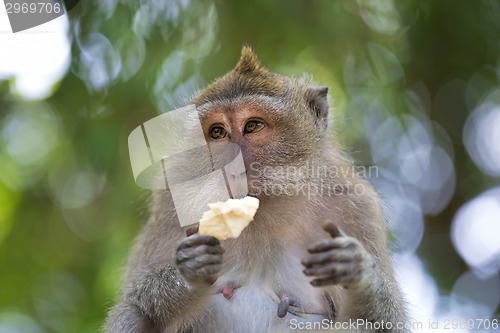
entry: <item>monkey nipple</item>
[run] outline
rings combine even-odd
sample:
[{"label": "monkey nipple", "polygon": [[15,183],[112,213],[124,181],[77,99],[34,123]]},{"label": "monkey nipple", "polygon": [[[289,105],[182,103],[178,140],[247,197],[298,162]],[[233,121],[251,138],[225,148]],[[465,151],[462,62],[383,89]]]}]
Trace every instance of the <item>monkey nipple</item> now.
[{"label": "monkey nipple", "polygon": [[236,288],[234,284],[234,283],[229,282],[231,283],[227,283],[222,289],[222,293],[223,297],[229,300],[233,295],[234,291]]},{"label": "monkey nipple", "polygon": [[289,295],[286,294],[281,297],[280,302],[278,305],[277,316],[280,318],[284,318],[286,315],[288,311],[291,304]]}]

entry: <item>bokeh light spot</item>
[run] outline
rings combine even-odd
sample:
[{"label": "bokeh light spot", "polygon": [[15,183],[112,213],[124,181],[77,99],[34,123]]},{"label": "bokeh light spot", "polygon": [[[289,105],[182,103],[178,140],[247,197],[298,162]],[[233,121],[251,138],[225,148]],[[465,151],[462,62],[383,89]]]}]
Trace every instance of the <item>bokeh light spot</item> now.
[{"label": "bokeh light spot", "polygon": [[485,172],[494,176],[500,176],[500,105],[496,104],[484,103],[470,115],[465,124],[463,139],[467,151],[476,164]]},{"label": "bokeh light spot", "polygon": [[33,164],[38,163],[46,159],[55,146],[59,136],[59,121],[54,112],[49,108],[47,104],[40,102],[34,103],[27,103],[20,105],[10,113],[3,125],[2,132],[2,136],[5,141],[5,149],[16,162],[23,166],[29,166]]},{"label": "bokeh light spot", "polygon": [[456,281],[453,287],[451,295],[452,305],[461,315],[462,318],[491,318],[500,302],[500,275],[496,274],[488,278],[478,278],[473,272],[469,271],[462,274]]},{"label": "bokeh light spot", "polygon": [[117,77],[121,69],[121,60],[119,55],[110,42],[105,36],[99,33],[92,33],[78,43],[81,51],[80,56],[80,65],[78,73],[82,79],[86,82],[88,86],[94,90],[99,90],[105,87]]},{"label": "bokeh light spot", "polygon": [[451,234],[452,241],[455,247],[458,252],[476,274],[487,277],[497,274],[500,269],[500,188],[495,188],[484,193],[467,203],[457,211],[452,223]]}]

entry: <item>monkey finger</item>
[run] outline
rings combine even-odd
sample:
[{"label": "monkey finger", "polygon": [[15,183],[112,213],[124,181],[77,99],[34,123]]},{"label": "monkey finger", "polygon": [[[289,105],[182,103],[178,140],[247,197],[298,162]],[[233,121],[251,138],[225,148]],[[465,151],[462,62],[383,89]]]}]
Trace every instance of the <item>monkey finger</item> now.
[{"label": "monkey finger", "polygon": [[223,247],[219,245],[212,246],[208,245],[201,245],[194,248],[196,253],[199,255],[206,253],[211,254],[223,254],[225,251]]},{"label": "monkey finger", "polygon": [[198,269],[194,269],[190,267],[186,267],[186,265],[179,266],[179,271],[189,282],[194,283],[201,282],[206,283],[210,285],[214,283],[217,278],[217,275],[221,268],[221,264],[215,264],[213,265],[206,265]]},{"label": "monkey finger", "polygon": [[335,249],[345,248],[350,246],[351,242],[349,242],[349,238],[343,237],[338,237],[340,238],[322,240],[314,245],[308,249],[308,252],[312,254],[322,252],[329,251]]},{"label": "monkey finger", "polygon": [[329,276],[342,275],[351,271],[353,266],[352,264],[338,263],[334,263],[336,264],[331,264],[323,266],[317,266],[308,268],[303,271],[305,275],[310,276]]},{"label": "monkey finger", "polygon": [[215,264],[213,265],[207,265],[203,267],[198,270],[198,275],[201,276],[210,277],[219,273],[221,269],[222,265],[220,264]]},{"label": "monkey finger", "polygon": [[192,259],[194,256],[194,254],[188,251],[178,251],[176,254],[175,261],[176,259],[176,264],[178,265],[184,261]]},{"label": "monkey finger", "polygon": [[177,251],[176,256],[176,263],[178,264],[183,262],[189,260],[196,258],[205,254],[220,255],[224,253],[224,249],[220,246],[211,246],[203,245],[197,247],[187,248]]},{"label": "monkey finger", "polygon": [[323,229],[330,234],[332,238],[340,237],[344,235],[343,234],[340,230],[337,225],[331,222],[330,222],[323,225]]},{"label": "monkey finger", "polygon": [[315,253],[328,251],[336,249],[347,249],[353,251],[360,245],[357,241],[350,237],[342,236],[344,237],[339,237],[325,240],[321,241],[308,249],[308,252],[312,254]]},{"label": "monkey finger", "polygon": [[308,248],[308,252],[311,253],[315,253],[327,251],[332,249],[333,245],[333,243],[331,239],[326,239],[328,240],[323,240]]},{"label": "monkey finger", "polygon": [[349,280],[349,276],[350,275],[346,274],[344,275],[340,275],[338,276],[325,278],[315,279],[310,282],[310,284],[316,287],[324,286],[328,286],[341,284],[348,280]]},{"label": "monkey finger", "polygon": [[186,234],[188,237],[194,234],[198,233],[199,229],[199,225],[197,223],[196,225],[192,225],[187,228],[186,230]]},{"label": "monkey finger", "polygon": [[224,253],[224,249],[220,245],[216,246],[201,245],[199,246],[186,248],[184,249],[178,250],[176,254],[176,260],[179,262],[195,258],[204,254],[219,254],[219,255]]},{"label": "monkey finger", "polygon": [[216,264],[220,264],[222,261],[222,256],[218,255],[210,255],[206,254],[195,258],[188,259],[183,261],[178,261],[176,262],[179,267],[183,269],[194,270],[198,270],[207,265]]},{"label": "monkey finger", "polygon": [[330,251],[326,252],[319,252],[321,253],[311,255],[301,260],[302,265],[306,267],[310,267],[316,265],[322,264],[329,261],[331,256]]},{"label": "monkey finger", "polygon": [[194,234],[194,235],[188,237],[183,240],[178,247],[177,250],[181,250],[182,249],[199,245],[206,245],[215,246],[220,244],[220,241],[216,238],[212,236]]},{"label": "monkey finger", "polygon": [[222,256],[220,255],[205,254],[198,257],[194,258],[194,262],[193,264],[196,268],[201,267],[205,265],[217,264],[221,264],[222,262]]},{"label": "monkey finger", "polygon": [[319,265],[327,263],[336,262],[352,262],[354,256],[349,252],[341,250],[334,249],[329,251],[310,255],[302,260],[302,264],[306,267],[311,267],[315,265]]}]

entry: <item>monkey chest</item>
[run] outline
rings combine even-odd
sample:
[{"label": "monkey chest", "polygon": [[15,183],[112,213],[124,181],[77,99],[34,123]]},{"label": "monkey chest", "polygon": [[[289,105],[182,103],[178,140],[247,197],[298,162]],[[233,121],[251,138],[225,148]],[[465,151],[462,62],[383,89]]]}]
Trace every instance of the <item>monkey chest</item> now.
[{"label": "monkey chest", "polygon": [[[322,290],[311,286],[307,277],[303,274],[298,255],[291,258],[283,258],[278,265],[247,263],[243,261],[229,265],[230,269],[224,272],[217,281],[209,305],[200,322],[199,330],[194,332],[246,332],[250,333],[283,332],[297,332],[297,326],[306,327],[306,324],[318,326],[322,320],[326,319],[328,311],[324,299],[324,294]],[[247,269],[253,267],[252,271]]]},{"label": "monkey chest", "polygon": [[326,316],[321,313],[319,305],[316,309],[310,308],[305,308],[297,304],[290,305],[286,312],[279,316],[279,297],[277,293],[274,293],[265,286],[257,284],[251,284],[237,287],[230,296],[222,290],[211,297],[209,308],[205,311],[197,325],[194,329],[194,332],[209,332],[232,333],[245,332],[249,333],[284,332],[297,332],[296,327],[300,326],[305,327],[306,323],[318,325]]}]

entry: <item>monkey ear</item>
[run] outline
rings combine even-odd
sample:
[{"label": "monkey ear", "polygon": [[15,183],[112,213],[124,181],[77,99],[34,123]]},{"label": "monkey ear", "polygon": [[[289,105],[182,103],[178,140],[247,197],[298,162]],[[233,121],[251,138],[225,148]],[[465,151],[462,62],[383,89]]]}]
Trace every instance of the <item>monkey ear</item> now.
[{"label": "monkey ear", "polygon": [[320,129],[325,130],[328,125],[328,118],[329,108],[327,96],[328,92],[328,86],[315,86],[307,88],[305,96],[306,101],[311,111],[315,117],[316,123]]}]

